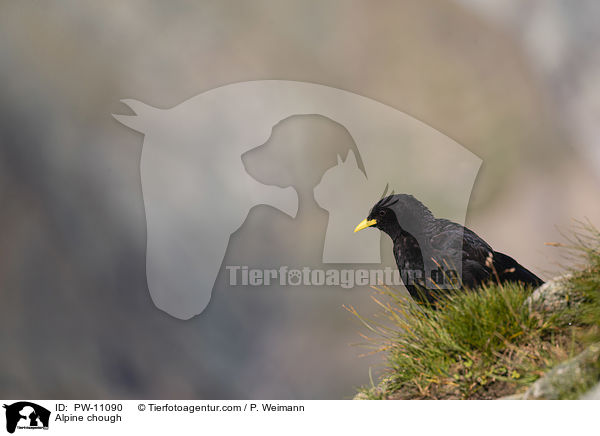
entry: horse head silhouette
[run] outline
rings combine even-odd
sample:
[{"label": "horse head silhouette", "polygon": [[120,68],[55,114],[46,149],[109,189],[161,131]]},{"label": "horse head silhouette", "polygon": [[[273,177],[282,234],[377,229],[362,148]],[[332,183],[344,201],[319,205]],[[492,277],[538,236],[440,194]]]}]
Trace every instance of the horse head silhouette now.
[{"label": "horse head silhouette", "polygon": [[158,307],[179,318],[187,319],[201,312],[209,303],[213,286],[226,251],[230,235],[242,225],[250,209],[258,204],[269,204],[292,216],[296,215],[297,205],[296,195],[292,188],[283,189],[258,182],[245,171],[240,156],[264,138],[265,133],[255,129],[234,130],[231,123],[216,119],[213,112],[206,114],[182,110],[178,107],[170,110],[160,110],[132,100],[123,100],[135,112],[135,116],[113,115],[118,121],[145,135],[140,165],[142,187],[147,224],[147,250],[146,259],[148,286],[154,302]]}]

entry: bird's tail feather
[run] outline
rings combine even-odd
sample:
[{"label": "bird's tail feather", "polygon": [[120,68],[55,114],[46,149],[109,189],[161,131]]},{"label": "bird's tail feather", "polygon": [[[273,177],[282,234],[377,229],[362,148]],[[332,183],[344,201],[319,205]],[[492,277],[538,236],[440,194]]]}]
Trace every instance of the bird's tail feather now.
[{"label": "bird's tail feather", "polygon": [[506,281],[517,281],[537,287],[545,283],[541,279],[521,265],[513,258],[505,254],[498,252],[494,252],[493,259],[493,264],[496,271],[501,282]]}]

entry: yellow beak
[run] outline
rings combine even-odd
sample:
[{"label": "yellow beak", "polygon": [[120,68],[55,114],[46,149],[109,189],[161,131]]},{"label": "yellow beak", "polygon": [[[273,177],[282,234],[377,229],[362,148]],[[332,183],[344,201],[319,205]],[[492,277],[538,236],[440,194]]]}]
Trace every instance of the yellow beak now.
[{"label": "yellow beak", "polygon": [[355,233],[361,230],[374,225],[378,222],[374,219],[368,221],[367,219],[364,219],[361,223],[360,222],[354,230]]}]

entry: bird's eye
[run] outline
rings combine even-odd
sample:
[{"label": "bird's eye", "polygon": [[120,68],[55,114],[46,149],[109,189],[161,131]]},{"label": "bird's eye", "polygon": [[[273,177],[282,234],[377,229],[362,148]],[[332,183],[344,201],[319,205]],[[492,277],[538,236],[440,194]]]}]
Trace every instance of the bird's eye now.
[{"label": "bird's eye", "polygon": [[379,212],[379,216],[383,216],[382,217],[386,215],[386,211],[384,210],[380,210]]}]

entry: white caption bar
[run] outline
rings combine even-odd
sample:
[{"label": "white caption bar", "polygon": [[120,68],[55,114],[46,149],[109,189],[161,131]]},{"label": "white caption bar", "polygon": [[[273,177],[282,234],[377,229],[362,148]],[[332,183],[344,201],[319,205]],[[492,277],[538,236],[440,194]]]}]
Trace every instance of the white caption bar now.
[{"label": "white caption bar", "polygon": [[8,431],[20,436],[35,435],[62,435],[201,434],[256,434],[266,435],[349,434],[369,435],[394,434],[405,435],[428,434],[486,435],[527,434],[583,434],[596,427],[595,419],[598,402],[590,401],[537,402],[501,401],[287,401],[182,401],[129,400],[125,401],[82,401],[5,400],[2,424]]}]

